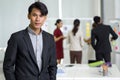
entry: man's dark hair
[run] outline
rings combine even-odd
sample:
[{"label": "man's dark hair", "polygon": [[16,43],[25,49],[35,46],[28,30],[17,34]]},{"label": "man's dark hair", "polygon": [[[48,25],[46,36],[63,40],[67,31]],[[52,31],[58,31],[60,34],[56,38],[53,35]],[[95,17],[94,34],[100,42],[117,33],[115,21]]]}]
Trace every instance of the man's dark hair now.
[{"label": "man's dark hair", "polygon": [[31,13],[33,8],[36,8],[40,10],[41,14],[41,15],[46,16],[48,14],[48,10],[45,4],[41,2],[36,2],[32,4],[31,4],[28,9],[28,13],[30,14]]},{"label": "man's dark hair", "polygon": [[94,18],[93,19],[96,24],[98,24],[100,21],[100,17],[98,16],[94,16]]}]

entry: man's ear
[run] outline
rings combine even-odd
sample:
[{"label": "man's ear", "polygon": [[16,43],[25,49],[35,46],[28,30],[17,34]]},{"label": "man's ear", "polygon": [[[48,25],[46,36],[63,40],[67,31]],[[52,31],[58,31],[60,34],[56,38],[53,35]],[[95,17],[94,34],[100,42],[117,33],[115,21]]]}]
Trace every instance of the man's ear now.
[{"label": "man's ear", "polygon": [[28,19],[30,19],[30,14],[27,15]]},{"label": "man's ear", "polygon": [[47,16],[45,16],[45,21],[47,18]]}]

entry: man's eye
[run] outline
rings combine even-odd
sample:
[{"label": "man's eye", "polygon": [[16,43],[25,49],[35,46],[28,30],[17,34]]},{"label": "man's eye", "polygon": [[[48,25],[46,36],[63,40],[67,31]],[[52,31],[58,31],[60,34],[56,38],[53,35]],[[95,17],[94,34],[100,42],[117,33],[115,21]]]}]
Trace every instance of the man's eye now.
[{"label": "man's eye", "polygon": [[33,16],[38,16],[35,14],[33,14]]},{"label": "man's eye", "polygon": [[43,17],[43,15],[38,15],[41,17]]}]

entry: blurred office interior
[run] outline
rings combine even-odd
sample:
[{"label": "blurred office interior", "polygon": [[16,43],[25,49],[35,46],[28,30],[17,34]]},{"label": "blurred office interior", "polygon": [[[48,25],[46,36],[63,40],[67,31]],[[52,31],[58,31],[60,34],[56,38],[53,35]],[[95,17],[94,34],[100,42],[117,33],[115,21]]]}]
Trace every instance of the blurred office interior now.
[{"label": "blurred office interior", "polygon": [[[115,30],[119,37],[117,41],[111,43],[113,51],[111,54],[112,56],[112,64],[116,64],[119,70],[120,70],[120,62],[119,64],[120,58],[120,26],[119,28],[120,22],[120,0],[39,0],[39,1],[43,2],[47,5],[48,9],[48,17],[45,23],[42,28],[46,31],[52,34],[53,34],[53,30],[56,28],[54,24],[56,20],[57,19],[59,18],[63,20],[63,25],[62,30],[64,35],[67,36],[67,33],[72,29],[73,25],[73,20],[77,18],[81,20],[80,28],[84,34],[84,38],[88,38],[90,37],[91,29],[93,21],[93,17],[97,15],[97,16],[101,16],[101,19],[102,17],[104,23],[107,24],[111,25],[111,27]],[[14,32],[24,29],[28,26],[29,22],[29,21],[27,18],[28,8],[30,4],[38,0],[0,0],[0,78],[1,76],[0,80],[2,80],[3,76],[2,68],[2,64],[4,57],[5,50],[7,45],[7,42],[10,37],[10,35]],[[64,58],[62,62],[62,64],[68,64],[70,63],[69,56],[69,50],[68,45],[66,40],[64,40]],[[88,46],[85,42],[84,44],[82,62],[82,64],[87,64],[88,58],[87,56]]]}]

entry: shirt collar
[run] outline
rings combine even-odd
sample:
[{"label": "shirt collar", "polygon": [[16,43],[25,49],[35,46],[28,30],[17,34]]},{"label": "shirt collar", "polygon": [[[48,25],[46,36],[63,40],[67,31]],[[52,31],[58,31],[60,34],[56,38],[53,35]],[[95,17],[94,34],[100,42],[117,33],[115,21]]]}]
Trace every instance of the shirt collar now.
[{"label": "shirt collar", "polygon": [[[29,27],[31,26],[28,26],[28,32],[31,34],[36,35],[34,31]],[[43,32],[42,29],[41,30],[40,34],[37,35],[39,35]]]}]

